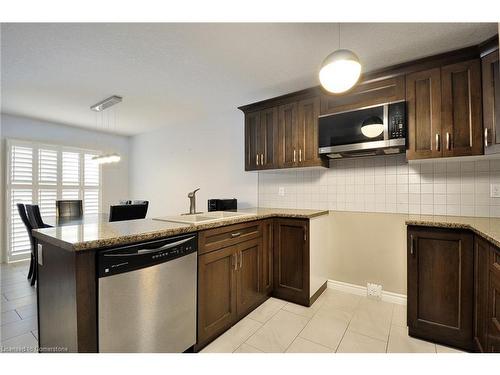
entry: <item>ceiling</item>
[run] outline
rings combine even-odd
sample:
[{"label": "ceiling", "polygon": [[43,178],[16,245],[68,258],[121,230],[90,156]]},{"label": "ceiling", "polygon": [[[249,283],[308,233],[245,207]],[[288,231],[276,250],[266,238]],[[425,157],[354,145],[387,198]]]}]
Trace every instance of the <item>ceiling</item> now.
[{"label": "ceiling", "polygon": [[[82,127],[103,129],[102,119],[89,109],[91,105],[113,94],[121,95],[125,100],[114,109],[118,119],[105,118],[106,130],[120,134],[133,135],[163,127],[213,125],[219,115],[233,111],[237,106],[317,85],[317,72],[322,61],[329,53],[338,48],[338,24],[270,23],[230,24],[1,24],[1,112]],[[498,25],[494,23],[391,24],[387,23],[349,23],[341,26],[341,47],[352,49],[357,53],[366,71],[478,43],[498,32]]]}]

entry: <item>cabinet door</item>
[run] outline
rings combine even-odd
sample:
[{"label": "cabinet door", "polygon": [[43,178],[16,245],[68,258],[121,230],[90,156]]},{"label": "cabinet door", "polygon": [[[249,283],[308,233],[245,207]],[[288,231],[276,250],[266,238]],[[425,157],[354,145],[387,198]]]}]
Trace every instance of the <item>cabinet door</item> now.
[{"label": "cabinet door", "polygon": [[271,294],[273,289],[273,220],[265,220],[263,223],[263,235],[262,258],[261,287],[261,291],[263,295],[267,296]]},{"label": "cabinet door", "polygon": [[236,311],[236,251],[234,246],[222,249],[198,256],[198,346],[203,346],[211,340],[229,328],[237,318]]},{"label": "cabinet door", "polygon": [[408,316],[409,335],[468,350],[472,349],[473,335],[473,238],[471,233],[459,231],[410,227],[408,231],[408,252],[407,256],[408,268]]},{"label": "cabinet door", "polygon": [[482,129],[481,86],[481,78],[480,63],[479,59],[475,59],[450,65],[443,67],[441,71],[442,89],[442,117],[443,157],[457,156],[478,155],[483,154]]},{"label": "cabinet door", "polygon": [[297,153],[298,131],[297,103],[291,103],[279,107],[279,117],[278,121],[279,125],[279,137],[278,141],[279,153],[279,159],[280,167],[294,167],[297,163],[298,157]]},{"label": "cabinet door", "polygon": [[245,170],[254,170],[258,169],[260,165],[259,146],[260,138],[259,140],[260,126],[260,111],[245,114]]},{"label": "cabinet door", "polygon": [[260,287],[260,280],[262,244],[261,239],[257,239],[241,243],[236,246],[238,263],[237,268],[237,307],[238,319],[243,317],[257,305],[261,302]]},{"label": "cabinet door", "polygon": [[441,77],[439,68],[437,68],[415,73],[409,74],[406,79],[406,92],[408,116],[408,143],[407,158],[410,160],[417,159],[441,157]]},{"label": "cabinet door", "polygon": [[488,286],[489,262],[488,264],[490,247],[489,243],[477,236],[475,237],[474,252],[474,292],[475,296],[474,307],[474,338],[476,349],[480,352],[485,352],[487,349],[487,326],[488,322],[487,315],[487,300]]},{"label": "cabinet door", "polygon": [[482,77],[483,99],[483,110],[484,138],[485,154],[496,153],[500,153],[500,77],[499,54],[498,50],[487,55],[482,58]]},{"label": "cabinet door", "polygon": [[318,122],[320,101],[319,97],[305,100],[298,102],[298,163],[302,166],[308,166],[321,164],[321,159],[318,153]]},{"label": "cabinet door", "polygon": [[276,219],[274,226],[274,263],[273,261],[274,284],[273,295],[280,298],[300,304],[309,306],[309,287],[310,281],[309,276],[309,250],[308,221],[292,219]]},{"label": "cabinet door", "polygon": [[489,276],[488,301],[488,352],[500,353],[500,250],[492,246],[490,248],[490,256],[489,265],[490,269]]},{"label": "cabinet door", "polygon": [[276,107],[261,111],[261,115],[259,136],[260,168],[267,169],[274,168],[276,163],[275,159],[277,154],[276,147],[278,136],[278,109]]}]

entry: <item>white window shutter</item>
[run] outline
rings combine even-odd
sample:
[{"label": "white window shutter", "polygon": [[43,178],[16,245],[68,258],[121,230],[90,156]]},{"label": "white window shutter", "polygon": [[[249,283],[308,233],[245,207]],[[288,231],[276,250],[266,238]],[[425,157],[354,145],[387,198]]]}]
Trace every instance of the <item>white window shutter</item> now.
[{"label": "white window shutter", "polygon": [[58,152],[55,150],[43,149],[39,149],[38,166],[39,171],[38,176],[38,183],[41,185],[56,185],[58,180]]},{"label": "white window shutter", "polygon": [[66,186],[71,185],[79,185],[80,181],[80,154],[77,152],[68,152],[64,151],[66,152],[62,152],[62,185]]},{"label": "white window shutter", "polygon": [[11,151],[11,172],[10,170],[11,183],[22,184],[32,184],[33,180],[33,150],[31,147],[19,146],[12,146]]},{"label": "white window shutter", "polygon": [[10,222],[10,256],[15,258],[31,252],[31,247],[27,230],[18,213],[17,203],[30,204],[32,203],[32,189],[12,189],[10,192],[11,209]]}]

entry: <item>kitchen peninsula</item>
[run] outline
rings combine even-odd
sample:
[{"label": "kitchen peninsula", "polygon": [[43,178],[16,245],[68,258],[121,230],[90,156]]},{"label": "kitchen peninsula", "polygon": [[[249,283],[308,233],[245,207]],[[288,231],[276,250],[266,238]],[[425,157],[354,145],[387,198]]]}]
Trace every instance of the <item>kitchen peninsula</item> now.
[{"label": "kitchen peninsula", "polygon": [[[197,269],[193,270],[193,279],[198,281],[195,289],[196,321],[193,325],[196,335],[195,351],[199,350],[224,332],[271,296],[308,306],[319,296],[326,287],[329,252],[327,230],[329,211],[288,209],[255,208],[239,210],[235,213],[209,213],[202,215],[181,216],[108,223],[104,218],[87,223],[43,229],[34,231],[38,250],[38,310],[40,351],[48,351],[56,347],[72,352],[99,352],[116,350],[103,350],[103,337],[98,334],[104,327],[100,320],[100,303],[99,292],[104,295],[99,285],[99,255],[118,249],[142,248],[137,252],[144,257],[155,259],[159,253],[149,245],[173,238],[176,244],[188,241],[183,239],[188,234],[194,234],[188,238],[197,246]],[[123,341],[122,334],[126,327],[114,326],[117,341]],[[180,255],[185,250],[194,251],[191,245],[182,249]],[[113,290],[111,294],[120,294],[123,290]],[[130,309],[134,309],[134,301],[129,301]],[[127,351],[127,347],[120,347],[120,351]]]}]

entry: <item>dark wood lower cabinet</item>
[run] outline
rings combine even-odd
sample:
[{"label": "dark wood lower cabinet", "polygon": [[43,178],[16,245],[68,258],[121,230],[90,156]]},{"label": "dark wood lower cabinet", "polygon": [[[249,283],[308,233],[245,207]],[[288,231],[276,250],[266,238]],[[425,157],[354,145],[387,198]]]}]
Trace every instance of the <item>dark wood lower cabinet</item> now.
[{"label": "dark wood lower cabinet", "polygon": [[273,290],[273,228],[274,220],[273,219],[263,221],[262,228],[263,232],[262,249],[262,261],[261,284],[261,290],[264,295],[270,296]]},{"label": "dark wood lower cabinet", "polygon": [[487,331],[487,352],[500,353],[500,249],[490,246],[488,266],[489,272],[488,302]]},{"label": "dark wood lower cabinet", "polygon": [[236,267],[237,281],[236,283],[237,289],[236,297],[237,301],[237,314],[239,319],[245,316],[257,305],[261,302],[260,278],[261,268],[262,244],[261,239],[258,239],[244,242],[236,246],[238,263]]},{"label": "dark wood lower cabinet", "polygon": [[473,307],[474,303],[473,282],[474,269],[473,248],[473,234],[465,231],[408,227],[408,310],[407,314],[409,331],[410,336],[426,339],[466,350],[472,350],[473,334]]},{"label": "dark wood lower cabinet", "polygon": [[409,335],[469,351],[499,353],[500,349],[500,250],[483,238],[467,230],[447,229],[429,227],[409,226],[407,235],[408,247],[407,261],[408,265],[408,309],[407,318]]},{"label": "dark wood lower cabinet", "polygon": [[488,295],[488,278],[489,272],[484,272],[489,269],[488,265],[490,247],[489,243],[476,235],[474,242],[474,297],[474,339],[475,349],[480,352],[484,352],[487,351],[487,337]]},{"label": "dark wood lower cabinet", "polygon": [[197,345],[201,347],[226,330],[232,325],[237,316],[236,299],[236,291],[235,256],[236,252],[234,247],[229,247],[198,256],[198,334]]},{"label": "dark wood lower cabinet", "polygon": [[273,268],[274,278],[273,295],[277,297],[283,299],[302,305],[309,306],[310,302],[309,251],[309,224],[308,220],[293,219],[276,219],[275,221],[273,234],[274,238],[274,247]]}]

